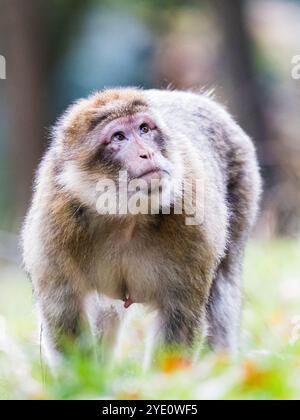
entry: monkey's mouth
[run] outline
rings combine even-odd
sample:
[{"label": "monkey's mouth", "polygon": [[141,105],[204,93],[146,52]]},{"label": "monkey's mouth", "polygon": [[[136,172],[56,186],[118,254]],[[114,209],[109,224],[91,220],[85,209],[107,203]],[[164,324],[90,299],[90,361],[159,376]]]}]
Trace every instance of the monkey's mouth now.
[{"label": "monkey's mouth", "polygon": [[159,168],[153,168],[149,170],[148,170],[136,177],[136,179],[143,179],[148,180],[155,179],[160,180],[164,174],[170,175],[169,172],[163,169]]}]

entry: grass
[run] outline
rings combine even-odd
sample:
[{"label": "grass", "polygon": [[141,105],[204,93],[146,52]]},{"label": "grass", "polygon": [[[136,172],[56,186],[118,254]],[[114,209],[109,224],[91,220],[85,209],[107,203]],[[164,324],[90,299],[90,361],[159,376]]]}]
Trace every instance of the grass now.
[{"label": "grass", "polygon": [[137,309],[120,343],[117,354],[110,363],[103,364],[96,362],[95,357],[79,354],[74,350],[55,379],[51,376],[40,357],[39,340],[30,285],[17,267],[0,265],[0,399],[86,399],[106,398],[129,399],[300,399],[300,244],[294,241],[277,240],[269,243],[252,243],[248,248],[245,266],[245,299],[240,354],[234,362],[224,354],[215,354],[203,349],[196,361],[183,354],[168,352],[159,355],[155,364],[147,373],[143,373],[142,364],[145,347],[145,332],[151,320],[151,315],[142,310]]}]

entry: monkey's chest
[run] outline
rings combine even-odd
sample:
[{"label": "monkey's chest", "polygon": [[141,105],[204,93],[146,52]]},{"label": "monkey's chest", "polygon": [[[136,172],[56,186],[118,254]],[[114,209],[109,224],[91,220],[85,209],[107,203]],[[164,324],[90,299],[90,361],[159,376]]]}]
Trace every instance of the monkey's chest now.
[{"label": "monkey's chest", "polygon": [[125,248],[111,248],[111,252],[106,252],[99,256],[97,274],[97,283],[98,291],[112,298],[124,300],[126,297],[137,303],[151,303],[155,301],[163,278],[162,272],[163,264],[161,256],[156,255],[155,249],[151,247],[135,247],[134,244]]}]

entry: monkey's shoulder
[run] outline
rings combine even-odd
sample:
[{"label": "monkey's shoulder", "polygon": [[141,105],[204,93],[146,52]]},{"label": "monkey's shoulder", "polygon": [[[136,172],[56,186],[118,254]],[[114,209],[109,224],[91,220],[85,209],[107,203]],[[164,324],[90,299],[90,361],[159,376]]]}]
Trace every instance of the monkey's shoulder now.
[{"label": "monkey's shoulder", "polygon": [[194,138],[197,131],[209,139],[226,144],[231,147],[237,138],[240,145],[249,143],[249,139],[230,114],[224,105],[220,103],[209,93],[198,93],[186,91],[152,90],[147,90],[145,95],[151,105],[162,117],[167,125],[174,125],[178,131],[183,130],[184,134],[191,134]]},{"label": "monkey's shoulder", "polygon": [[197,110],[200,116],[214,116],[214,120],[223,119],[225,115],[229,115],[224,106],[217,102],[209,93],[198,93],[187,91],[180,91],[176,90],[172,91],[166,90],[149,90],[145,92],[145,96],[154,107],[169,109],[182,112],[187,115],[193,116]]}]

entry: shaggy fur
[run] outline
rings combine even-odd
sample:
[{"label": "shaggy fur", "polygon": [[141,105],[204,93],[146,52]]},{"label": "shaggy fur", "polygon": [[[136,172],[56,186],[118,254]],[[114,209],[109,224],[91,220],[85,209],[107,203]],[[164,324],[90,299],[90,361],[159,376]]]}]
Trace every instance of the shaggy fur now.
[{"label": "shaggy fur", "polygon": [[[97,316],[98,324],[109,329],[110,312],[114,322],[126,293],[133,301],[151,305],[159,311],[161,331],[166,342],[192,344],[196,336],[206,334],[208,342],[216,349],[235,350],[237,346],[241,304],[242,261],[246,243],[257,214],[261,183],[253,144],[223,108],[205,95],[175,91],[122,89],[100,92],[71,106],[56,125],[51,143],[37,173],[33,199],[23,230],[24,265],[31,277],[47,340],[47,348],[55,352],[60,349],[60,338],[64,335],[76,335],[84,309],[84,299],[91,291],[103,296],[100,303],[110,297],[110,303],[103,306]],[[96,160],[97,135],[110,120],[147,109],[155,119],[166,141],[166,155],[174,169],[172,180],[176,193],[174,200],[180,196],[181,181],[185,179],[201,179],[204,187],[204,216],[201,224],[186,226],[185,215],[170,214],[114,216],[99,215],[96,211],[96,184],[100,176],[115,179],[117,167]]]}]

